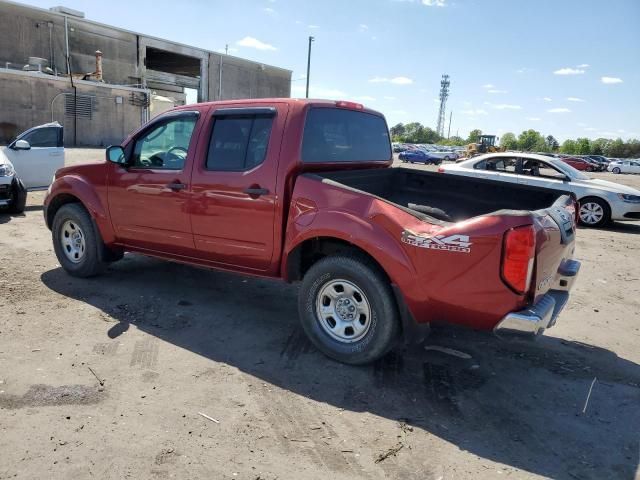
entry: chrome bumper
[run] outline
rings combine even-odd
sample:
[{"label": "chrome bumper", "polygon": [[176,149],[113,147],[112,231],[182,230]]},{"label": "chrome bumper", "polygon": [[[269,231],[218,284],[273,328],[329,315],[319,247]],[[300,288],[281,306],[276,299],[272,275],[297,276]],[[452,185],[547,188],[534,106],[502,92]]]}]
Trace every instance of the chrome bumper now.
[{"label": "chrome bumper", "polygon": [[523,310],[507,314],[494,328],[494,333],[498,335],[536,336],[554,325],[558,316],[568,301],[570,288],[572,288],[580,268],[580,262],[573,260],[565,260],[561,265],[558,272],[558,277],[553,287],[533,305]]}]

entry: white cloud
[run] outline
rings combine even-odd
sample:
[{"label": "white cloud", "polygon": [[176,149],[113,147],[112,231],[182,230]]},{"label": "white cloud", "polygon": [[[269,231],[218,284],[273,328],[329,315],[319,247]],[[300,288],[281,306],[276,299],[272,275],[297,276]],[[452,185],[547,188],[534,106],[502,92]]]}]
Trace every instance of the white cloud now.
[{"label": "white cloud", "polygon": [[369,29],[368,25],[364,24],[360,24],[358,27],[358,30],[361,32],[366,32],[364,31],[370,30]]},{"label": "white cloud", "polygon": [[571,110],[567,108],[553,108],[548,110],[546,110],[550,113],[567,113],[571,112]]},{"label": "white cloud", "polygon": [[547,102],[551,102],[552,100],[552,98],[548,97],[544,97],[543,100]]},{"label": "white cloud", "polygon": [[485,89],[490,89],[495,88],[495,85],[491,84],[486,84],[481,87]]},{"label": "white cloud", "polygon": [[567,101],[574,102],[585,102],[585,100],[577,97],[567,97]]},{"label": "white cloud", "polygon": [[539,121],[542,119],[538,117],[527,117],[526,120],[533,121]]},{"label": "white cloud", "polygon": [[307,28],[312,29],[316,29],[321,28],[317,25],[311,24],[307,26],[309,27]]},{"label": "white cloud", "polygon": [[486,91],[488,92],[486,93],[495,94],[499,94],[508,93],[508,91],[504,90],[494,89],[490,89]]},{"label": "white cloud", "polygon": [[390,83],[398,85],[408,85],[413,83],[413,80],[407,77],[401,76],[391,78],[381,77],[375,77],[369,80],[370,83]]},{"label": "white cloud", "polygon": [[576,124],[578,125],[576,126],[583,127],[587,127],[587,124],[582,122],[580,122]]},{"label": "white cloud", "polygon": [[553,72],[556,75],[575,75],[584,74],[586,70],[582,69],[567,67],[566,67],[557,70]]},{"label": "white cloud", "polygon": [[612,77],[604,76],[602,77],[601,78],[601,82],[604,84],[616,84],[623,83],[623,80],[617,77]]},{"label": "white cloud", "polygon": [[295,20],[295,24],[298,24],[299,25],[303,23],[301,20]]},{"label": "white cloud", "polygon": [[517,70],[516,69],[516,73],[522,74],[534,71],[535,70],[530,68],[524,67]]},{"label": "white cloud", "polygon": [[267,51],[265,50],[274,51],[278,49],[272,45],[263,42],[253,37],[248,36],[236,42],[237,45],[242,47],[253,48],[260,50]]},{"label": "white cloud", "polygon": [[422,2],[421,2],[423,5],[431,7],[431,6],[444,7],[446,6],[446,1],[448,0],[422,0]]},{"label": "white cloud", "polygon": [[485,105],[489,105],[490,106],[494,109],[501,110],[519,110],[523,108],[519,105],[509,104],[493,104],[489,102],[484,102]]},{"label": "white cloud", "polygon": [[576,67],[577,68],[587,68],[591,66],[588,64],[581,64]]},{"label": "white cloud", "polygon": [[467,110],[463,110],[462,113],[468,116],[474,117],[475,116],[484,115],[488,115],[488,111],[481,109],[471,109]]},{"label": "white cloud", "polygon": [[[310,85],[309,94],[311,98],[343,100],[350,96],[346,93],[338,89],[330,88],[319,86]],[[305,96],[306,90],[306,85],[293,85],[291,89],[292,98],[301,98]]]},{"label": "white cloud", "polygon": [[277,12],[273,9],[274,8],[266,7],[262,9],[264,12],[270,15],[273,15]]}]

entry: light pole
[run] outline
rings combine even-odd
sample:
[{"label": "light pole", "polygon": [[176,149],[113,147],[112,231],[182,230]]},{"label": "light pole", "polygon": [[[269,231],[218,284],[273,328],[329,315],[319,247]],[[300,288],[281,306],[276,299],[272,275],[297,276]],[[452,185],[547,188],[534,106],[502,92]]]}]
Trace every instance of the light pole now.
[{"label": "light pole", "polygon": [[309,36],[308,41],[308,58],[307,67],[306,88],[306,98],[309,98],[309,85],[310,69],[311,49],[311,45],[314,40],[314,36]]}]

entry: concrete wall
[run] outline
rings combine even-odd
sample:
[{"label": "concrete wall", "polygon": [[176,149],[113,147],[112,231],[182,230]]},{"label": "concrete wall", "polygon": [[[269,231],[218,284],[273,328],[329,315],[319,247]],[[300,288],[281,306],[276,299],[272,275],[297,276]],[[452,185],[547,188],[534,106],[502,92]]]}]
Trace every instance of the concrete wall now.
[{"label": "concrete wall", "polygon": [[[74,116],[65,114],[65,102],[64,93],[74,94],[69,81],[36,73],[18,73],[0,70],[0,143],[6,143],[14,136],[31,127],[55,120],[65,126],[65,146],[74,145]],[[131,94],[141,98],[143,92],[134,90],[102,85],[91,82],[76,81],[77,95],[87,95],[93,97],[93,109],[92,118],[77,118],[77,145],[103,146],[120,143],[124,138],[142,124],[143,106],[131,105]],[[121,103],[117,103],[116,97],[121,97]]]}]

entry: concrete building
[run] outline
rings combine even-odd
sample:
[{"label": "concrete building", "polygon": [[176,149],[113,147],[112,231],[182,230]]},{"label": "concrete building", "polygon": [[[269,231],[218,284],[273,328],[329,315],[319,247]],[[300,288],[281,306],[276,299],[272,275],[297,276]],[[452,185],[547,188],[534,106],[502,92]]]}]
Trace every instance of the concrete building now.
[{"label": "concrete building", "polygon": [[117,28],[85,19],[82,13],[61,6],[46,10],[0,0],[0,143],[5,143],[14,135],[32,126],[56,120],[65,126],[65,145],[105,145],[119,143],[130,131],[162,111],[185,102],[188,89],[202,102],[223,99],[281,97],[290,97],[291,71]]}]

